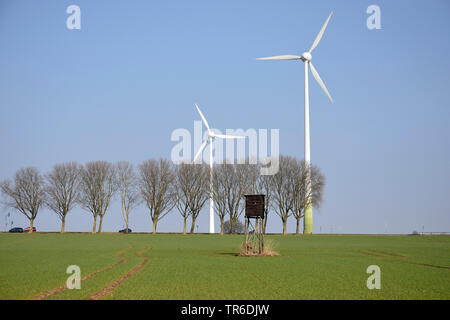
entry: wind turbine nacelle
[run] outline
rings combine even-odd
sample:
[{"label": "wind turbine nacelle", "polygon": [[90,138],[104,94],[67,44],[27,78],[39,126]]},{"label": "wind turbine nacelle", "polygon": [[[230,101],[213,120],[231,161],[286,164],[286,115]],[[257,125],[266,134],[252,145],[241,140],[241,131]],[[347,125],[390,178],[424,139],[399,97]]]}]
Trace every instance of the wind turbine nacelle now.
[{"label": "wind turbine nacelle", "polygon": [[307,52],[304,52],[301,56],[302,61],[311,61],[312,57],[311,53]]}]

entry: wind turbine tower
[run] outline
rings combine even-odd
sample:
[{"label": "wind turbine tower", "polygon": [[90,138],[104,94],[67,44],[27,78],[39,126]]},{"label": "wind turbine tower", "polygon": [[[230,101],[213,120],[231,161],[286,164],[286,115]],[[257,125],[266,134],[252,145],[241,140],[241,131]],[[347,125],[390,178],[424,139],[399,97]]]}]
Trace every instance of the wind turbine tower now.
[{"label": "wind turbine tower", "polygon": [[[294,55],[284,55],[259,58],[256,60],[300,60],[304,62],[304,92],[305,90],[304,99],[304,153],[305,161],[309,169],[310,161],[310,134],[309,111],[309,87],[308,83],[309,67],[313,76],[329,98],[332,103],[333,100],[321,78],[311,62],[312,58],[311,54],[320,41],[332,15],[332,12],[331,12],[314,41],[309,51],[305,52],[300,56]],[[313,232],[313,228],[312,205],[310,199],[304,210],[304,234],[310,234]],[[307,189],[307,194],[311,196],[311,189],[310,170],[308,170]]]}]

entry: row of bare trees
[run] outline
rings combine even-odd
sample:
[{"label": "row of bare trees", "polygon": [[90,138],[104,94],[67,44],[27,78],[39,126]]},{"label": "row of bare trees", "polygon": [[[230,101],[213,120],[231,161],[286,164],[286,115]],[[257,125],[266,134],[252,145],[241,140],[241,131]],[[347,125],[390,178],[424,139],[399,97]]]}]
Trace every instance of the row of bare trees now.
[{"label": "row of bare trees", "polygon": [[70,210],[76,205],[91,213],[93,217],[93,233],[101,232],[104,218],[115,195],[119,193],[122,209],[122,214],[128,230],[130,212],[138,205],[143,202],[150,209],[150,216],[154,225],[153,229],[155,233],[157,222],[172,209],[173,205],[173,174],[170,162],[164,159],[156,160],[151,159],[144,162],[139,166],[139,175],[136,174],[133,165],[125,161],[115,164],[105,161],[88,162],[83,166],[73,162],[55,165],[49,174],[42,176],[37,168],[31,167],[21,169],[16,172],[13,181],[8,179],[0,183],[0,188],[3,194],[3,203],[23,213],[30,220],[30,233],[33,229],[33,224],[40,208],[45,206],[57,214],[61,221],[61,232],[64,232],[66,218]]},{"label": "row of bare trees", "polygon": [[[287,234],[287,224],[289,216],[293,216],[296,220],[296,233],[300,234],[300,222],[303,217],[308,201],[316,208],[320,207],[323,199],[323,191],[325,183],[325,179],[319,168],[313,165],[309,165],[304,161],[288,156],[279,156],[279,171],[273,175],[260,175],[260,165],[245,165],[223,164],[214,168],[214,192],[215,208],[221,224],[221,231],[223,235],[225,217],[229,217],[231,231],[234,230],[234,225],[244,211],[245,205],[243,199],[245,194],[265,194],[265,216],[263,228],[263,232],[266,231],[269,212],[273,211],[280,217],[283,227],[283,234]],[[306,188],[309,180],[312,188]]]},{"label": "row of bare trees", "polygon": [[[57,214],[61,221],[61,232],[64,233],[66,217],[76,204],[93,215],[93,233],[101,232],[103,220],[114,197],[119,195],[123,217],[128,231],[130,212],[140,204],[144,204],[147,208],[153,224],[153,233],[156,233],[158,222],[166,216],[175,207],[183,219],[183,233],[187,232],[188,219],[191,219],[190,233],[194,232],[196,220],[210,196],[209,169],[205,164],[196,164],[184,163],[176,165],[165,159],[150,159],[140,164],[136,171],[131,163],[122,161],[115,164],[105,161],[88,162],[84,166],[73,162],[55,165],[50,172],[42,176],[37,168],[31,167],[21,169],[16,172],[13,181],[8,179],[0,183],[0,188],[3,194],[3,203],[23,213],[30,220],[30,233],[33,229],[33,224],[40,208],[45,206]],[[266,218],[272,210],[281,218],[283,225],[283,234],[287,234],[287,220],[292,215],[296,218],[298,234],[301,219],[308,200],[317,207],[321,204],[324,184],[324,177],[316,166],[307,167],[306,163],[289,156],[280,156],[279,161],[279,172],[271,176],[260,175],[260,165],[227,163],[215,166],[213,180],[213,192],[215,211],[219,218],[221,226],[221,234],[224,234],[224,224],[227,217],[230,224],[230,230],[235,230],[234,226],[244,211],[244,194],[266,194]],[[309,175],[311,182],[311,188],[306,188]],[[264,232],[268,224],[265,218]]]}]

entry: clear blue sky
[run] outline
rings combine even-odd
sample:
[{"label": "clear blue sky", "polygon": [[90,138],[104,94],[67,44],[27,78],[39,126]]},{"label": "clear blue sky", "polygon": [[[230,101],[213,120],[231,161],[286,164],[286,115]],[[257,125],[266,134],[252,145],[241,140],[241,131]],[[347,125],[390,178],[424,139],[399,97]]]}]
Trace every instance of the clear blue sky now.
[{"label": "clear blue sky", "polygon": [[[136,165],[149,158],[168,157],[175,143],[170,141],[170,133],[177,128],[193,129],[193,120],[199,119],[192,103],[198,102],[209,121],[215,128],[280,128],[281,153],[303,158],[303,64],[299,62],[260,62],[255,57],[283,54],[299,54],[308,50],[330,11],[334,12],[324,36],[313,54],[313,62],[336,102],[331,104],[318,85],[310,77],[311,129],[311,158],[323,171],[327,179],[324,205],[314,216],[315,231],[351,233],[408,233],[412,231],[450,231],[450,61],[450,3],[446,1],[239,1],[235,0],[100,1],[75,0],[67,1],[34,1],[2,0],[0,7],[0,180],[10,177],[21,167],[36,166],[45,174],[54,164],[68,161],[127,160]],[[90,231],[92,224],[91,214],[77,208],[69,215],[66,228],[70,231]],[[132,212],[131,229],[143,231],[151,231],[151,221],[144,206]],[[115,231],[124,226],[117,200],[104,220],[104,231]],[[58,230],[59,222],[53,213],[44,208],[35,222],[39,230]],[[368,30],[366,8],[373,3],[381,7],[381,30]],[[81,30],[68,30],[66,9],[71,3],[81,7]],[[175,210],[161,221],[158,230],[163,231],[182,231],[182,220]],[[199,231],[208,231],[208,213],[205,207],[199,221]],[[281,231],[281,221],[273,214],[268,231]],[[18,213],[13,213],[14,225],[27,225],[27,220]],[[1,229],[5,229],[4,216],[9,210],[1,208]],[[295,231],[293,219],[289,224],[289,231]]]}]

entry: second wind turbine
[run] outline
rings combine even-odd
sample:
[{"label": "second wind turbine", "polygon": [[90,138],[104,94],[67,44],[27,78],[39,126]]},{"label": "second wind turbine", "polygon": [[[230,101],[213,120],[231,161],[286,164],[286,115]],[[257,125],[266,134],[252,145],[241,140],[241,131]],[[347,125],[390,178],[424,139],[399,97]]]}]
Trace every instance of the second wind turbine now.
[{"label": "second wind turbine", "polygon": [[214,133],[210,128],[208,123],[199,108],[197,104],[194,104],[204,124],[207,129],[208,137],[204,141],[197,152],[194,158],[193,162],[195,162],[205,148],[209,142],[209,151],[210,157],[209,161],[210,167],[210,233],[214,233],[214,214],[213,179],[213,152],[212,154],[213,147],[212,143],[214,138],[230,139],[234,139],[245,138],[245,136],[239,136],[218,134]]}]

